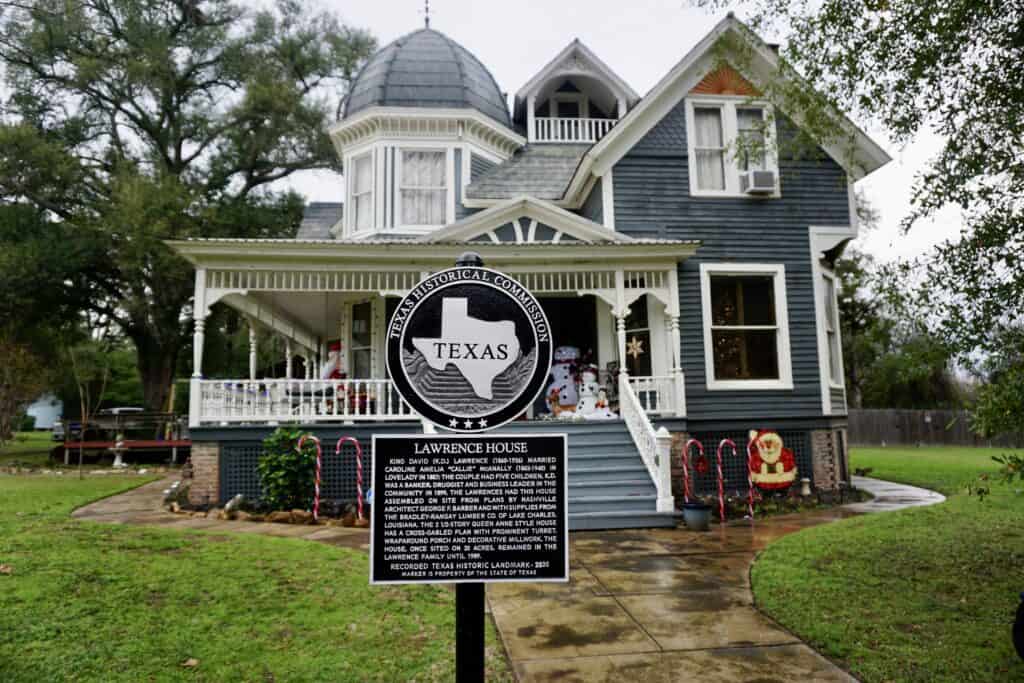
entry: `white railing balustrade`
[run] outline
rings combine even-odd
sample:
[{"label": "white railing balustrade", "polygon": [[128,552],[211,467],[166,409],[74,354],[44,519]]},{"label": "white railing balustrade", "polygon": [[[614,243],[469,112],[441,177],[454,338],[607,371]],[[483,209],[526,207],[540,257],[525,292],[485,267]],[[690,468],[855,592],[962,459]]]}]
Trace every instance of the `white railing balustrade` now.
[{"label": "white railing balustrade", "polygon": [[646,412],[633,390],[629,377],[622,373],[619,378],[619,405],[620,417],[624,421],[657,489],[657,498],[656,509],[660,512],[669,512],[674,510],[674,502],[671,486],[671,437],[668,431],[663,427],[655,431]]},{"label": "white railing balustrade", "polygon": [[665,376],[629,376],[628,381],[639,403],[644,411],[649,414],[662,416],[680,414],[678,408],[681,397],[677,396],[678,390],[676,374]]},{"label": "white railing balustrade", "polygon": [[316,380],[266,379],[262,380],[199,380],[198,385],[200,394],[198,404],[200,424],[218,423],[267,422],[325,422],[415,420],[420,418],[400,397],[392,382],[386,379]]},{"label": "white railing balustrade", "polygon": [[534,118],[534,129],[531,141],[545,143],[594,143],[601,139],[616,124],[616,119],[578,118],[544,117]]}]

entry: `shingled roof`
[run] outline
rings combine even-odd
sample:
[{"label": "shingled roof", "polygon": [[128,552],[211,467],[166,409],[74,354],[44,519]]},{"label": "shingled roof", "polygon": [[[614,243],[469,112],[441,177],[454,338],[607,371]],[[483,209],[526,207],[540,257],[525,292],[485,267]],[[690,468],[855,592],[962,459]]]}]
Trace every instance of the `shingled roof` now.
[{"label": "shingled roof", "polygon": [[438,108],[473,108],[510,128],[511,123],[506,100],[489,70],[469,51],[442,33],[425,27],[400,38],[378,51],[367,63],[353,82],[345,106],[345,119],[371,106]]},{"label": "shingled roof", "polygon": [[295,239],[304,240],[330,240],[335,238],[330,229],[340,222],[343,216],[343,204],[331,202],[312,202],[305,207],[303,217],[297,232]]},{"label": "shingled roof", "polygon": [[472,182],[466,189],[466,196],[475,199],[507,199],[525,194],[543,200],[557,200],[561,198],[581,159],[591,145],[542,144],[527,146],[510,159],[489,170]]}]

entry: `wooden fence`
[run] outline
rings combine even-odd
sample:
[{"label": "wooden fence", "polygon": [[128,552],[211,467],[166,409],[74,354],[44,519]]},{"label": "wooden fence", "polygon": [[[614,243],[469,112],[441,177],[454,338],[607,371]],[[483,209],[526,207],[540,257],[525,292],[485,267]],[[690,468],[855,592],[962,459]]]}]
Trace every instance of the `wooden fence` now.
[{"label": "wooden fence", "polygon": [[990,439],[981,438],[970,430],[969,411],[961,410],[850,409],[849,414],[849,443],[856,445],[934,445],[1024,448],[1024,432],[1003,435]]}]

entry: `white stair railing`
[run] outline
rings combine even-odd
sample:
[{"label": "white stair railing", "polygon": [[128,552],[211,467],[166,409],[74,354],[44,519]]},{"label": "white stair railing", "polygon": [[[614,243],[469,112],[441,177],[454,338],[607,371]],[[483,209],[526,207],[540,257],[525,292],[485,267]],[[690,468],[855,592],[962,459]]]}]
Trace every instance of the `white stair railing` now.
[{"label": "white stair railing", "polygon": [[628,376],[624,373],[619,375],[619,412],[628,429],[636,447],[640,454],[657,489],[657,501],[656,508],[658,512],[670,512],[674,510],[674,500],[671,487],[671,434],[663,427],[655,431],[642,404],[633,390]]}]

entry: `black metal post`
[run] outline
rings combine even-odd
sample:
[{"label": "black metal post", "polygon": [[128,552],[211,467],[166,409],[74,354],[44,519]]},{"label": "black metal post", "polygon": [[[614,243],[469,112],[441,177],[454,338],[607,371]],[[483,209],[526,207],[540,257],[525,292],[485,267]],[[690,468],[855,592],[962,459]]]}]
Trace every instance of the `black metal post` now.
[{"label": "black metal post", "polygon": [[483,683],[485,666],[485,583],[461,583],[456,585],[456,683]]}]

